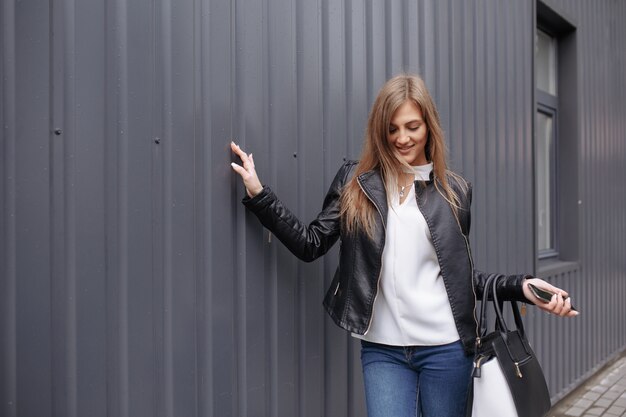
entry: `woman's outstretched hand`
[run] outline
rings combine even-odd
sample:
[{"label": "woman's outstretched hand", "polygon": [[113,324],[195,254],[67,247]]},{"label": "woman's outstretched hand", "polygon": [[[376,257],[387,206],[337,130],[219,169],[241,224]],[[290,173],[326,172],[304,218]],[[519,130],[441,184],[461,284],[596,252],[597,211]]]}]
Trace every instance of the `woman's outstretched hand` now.
[{"label": "woman's outstretched hand", "polygon": [[260,193],[263,187],[256,173],[252,154],[247,154],[237,145],[232,141],[230,145],[232,151],[239,156],[242,162],[242,166],[235,163],[231,163],[233,170],[239,174],[243,180],[246,191],[249,197],[253,197]]},{"label": "woman's outstretched hand", "polygon": [[[523,286],[523,291],[526,298],[542,310],[563,317],[573,317],[578,315],[579,313],[571,308],[571,300],[567,292],[557,287],[551,285],[545,281],[537,278],[525,279]],[[528,284],[532,284],[541,289],[554,293],[551,301],[547,303],[536,297],[530,289]]]}]

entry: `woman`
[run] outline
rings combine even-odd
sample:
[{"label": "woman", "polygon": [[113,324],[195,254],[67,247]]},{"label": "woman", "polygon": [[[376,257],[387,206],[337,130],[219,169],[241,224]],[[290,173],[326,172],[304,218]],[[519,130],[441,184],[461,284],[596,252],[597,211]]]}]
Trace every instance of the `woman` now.
[{"label": "woman", "polygon": [[[339,265],[323,304],[335,323],[362,341],[361,358],[369,417],[421,415],[425,417],[463,416],[477,331],[474,313],[476,300],[482,298],[484,284],[488,275],[473,268],[468,239],[470,224],[471,185],[462,178],[447,170],[444,137],[435,105],[422,80],[416,76],[400,75],[389,80],[381,89],[369,115],[363,151],[359,162],[347,162],[339,170],[325,198],[322,211],[308,226],[296,218],[267,186],[262,185],[256,174],[253,157],[232,142],[231,148],[242,160],[242,166],[233,163],[232,167],[242,178],[248,194],[243,203],[297,256],[306,262],[325,254],[339,237],[341,245]],[[513,275],[500,277],[497,292],[502,299],[531,302],[548,312],[562,316],[576,316],[566,292],[532,276]],[[543,303],[532,294],[528,287],[529,282],[556,294],[549,303]]]}]

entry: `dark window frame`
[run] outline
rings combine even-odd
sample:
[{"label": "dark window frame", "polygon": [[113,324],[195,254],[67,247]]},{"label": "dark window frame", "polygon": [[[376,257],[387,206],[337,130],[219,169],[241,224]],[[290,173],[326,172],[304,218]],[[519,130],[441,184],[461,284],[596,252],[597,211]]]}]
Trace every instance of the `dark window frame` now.
[{"label": "dark window frame", "polygon": [[[542,27],[538,23],[536,31],[541,31],[553,39],[555,47],[554,66],[556,89],[557,94],[554,95],[535,86],[536,102],[536,110],[535,117],[540,112],[552,117],[553,126],[551,147],[549,151],[550,165],[551,170],[550,175],[550,223],[551,227],[550,234],[550,247],[546,249],[538,249],[537,254],[539,259],[558,258],[559,254],[559,243],[560,241],[558,223],[559,204],[558,191],[559,191],[558,170],[559,157],[558,146],[559,137],[558,132],[558,116],[559,68],[560,70],[558,57],[559,47],[559,40],[550,30]],[[537,187],[537,180],[534,186]]]},{"label": "dark window frame", "polygon": [[558,154],[558,142],[559,138],[558,131],[558,109],[544,105],[543,103],[537,102],[537,113],[542,113],[552,118],[552,139],[549,151],[550,165],[550,222],[551,227],[550,236],[551,243],[549,248],[537,250],[539,259],[555,258],[559,256],[559,228],[558,223],[559,203],[557,195],[559,185],[558,174],[559,155]]},{"label": "dark window frame", "polygon": [[[579,149],[578,91],[579,87],[577,61],[577,36],[576,27],[572,20],[541,1],[536,1],[536,19],[534,33],[536,37],[536,30],[540,30],[556,39],[556,96],[537,89],[535,74],[533,89],[533,132],[534,137],[533,152],[535,159],[537,150],[536,124],[537,112],[548,109],[554,109],[557,113],[554,128],[557,134],[554,143],[556,147],[556,161],[555,165],[557,186],[554,195],[556,199],[555,248],[553,252],[538,251],[538,207],[535,199],[535,249],[536,269],[538,273],[547,274],[565,268],[578,268],[579,256],[579,226],[578,171]],[[532,175],[537,176],[536,158]],[[534,186],[537,193],[537,180],[535,176]]]}]

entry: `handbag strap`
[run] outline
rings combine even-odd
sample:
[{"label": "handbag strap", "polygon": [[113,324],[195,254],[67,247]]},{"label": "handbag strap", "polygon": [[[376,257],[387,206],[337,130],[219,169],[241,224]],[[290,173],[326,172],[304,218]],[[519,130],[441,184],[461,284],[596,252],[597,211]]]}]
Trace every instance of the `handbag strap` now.
[{"label": "handbag strap", "polygon": [[485,337],[487,333],[487,305],[489,301],[489,290],[491,289],[495,295],[495,285],[492,289],[492,283],[496,283],[498,276],[492,273],[487,279],[484,285],[483,289],[483,293],[481,305],[481,310],[478,324],[480,331],[479,335],[481,339]]},{"label": "handbag strap", "polygon": [[[497,290],[497,286],[498,280],[503,276],[496,274],[490,274],[486,281],[484,287],[478,326],[480,330],[479,334],[481,339],[485,337],[488,331],[487,310],[487,305],[489,301],[489,294],[491,291],[493,304],[496,315],[496,329],[505,334],[509,331],[503,316],[503,303],[498,299]],[[515,326],[521,336],[525,339],[526,337],[522,319],[516,301],[510,301],[511,309],[513,314]]]},{"label": "handbag strap", "polygon": [[[503,317],[502,308],[502,304],[499,302],[497,293],[496,288],[498,277],[492,281],[492,288],[494,305],[494,309],[496,313],[497,321],[498,325],[501,331],[508,332],[508,329],[506,325],[506,322]],[[510,300],[510,303],[514,318],[516,328],[522,337],[525,338],[525,332],[522,319],[516,301]]]},{"label": "handbag strap", "polygon": [[[508,329],[502,313],[502,309],[498,301],[498,298],[496,290],[497,279],[495,279],[492,284],[493,298],[494,296],[493,302],[496,313],[498,325],[500,326],[500,331],[503,338],[506,342],[507,338]],[[521,319],[516,300],[509,300],[513,312],[516,328],[522,339],[526,340],[525,330]],[[509,356],[513,361],[517,361],[510,349],[508,343],[504,343]],[[527,355],[532,355],[525,344],[521,344]]]}]

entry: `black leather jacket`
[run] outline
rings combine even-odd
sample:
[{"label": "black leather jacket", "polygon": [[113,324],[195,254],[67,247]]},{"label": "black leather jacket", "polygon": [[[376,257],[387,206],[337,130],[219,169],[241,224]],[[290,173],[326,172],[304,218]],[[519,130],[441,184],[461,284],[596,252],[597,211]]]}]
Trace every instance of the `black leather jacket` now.
[{"label": "black leather jacket", "polygon": [[[326,253],[337,240],[341,238],[339,265],[324,300],[324,306],[337,325],[352,333],[364,334],[369,326],[381,271],[388,206],[385,188],[380,174],[376,169],[357,176],[357,180],[363,191],[379,212],[376,222],[375,235],[371,240],[363,231],[352,234],[343,233],[340,224],[340,194],[343,187],[353,175],[357,162],[351,161],[345,163],[338,171],[324,200],[322,211],[308,226],[290,212],[267,186],[253,198],[244,198],[243,202],[259,219],[291,252],[303,261],[310,262]],[[451,177],[450,182],[461,198],[461,208],[458,212],[459,222],[455,219],[451,207],[437,190],[432,179],[424,182],[416,182],[416,197],[418,206],[427,222],[435,249],[457,329],[465,350],[469,354],[473,352],[477,335],[475,310],[476,300],[482,298],[483,288],[488,274],[474,269],[468,239],[470,224],[471,185],[465,193]],[[521,288],[525,275],[503,276],[499,281],[498,296],[505,300],[526,301]]]}]

